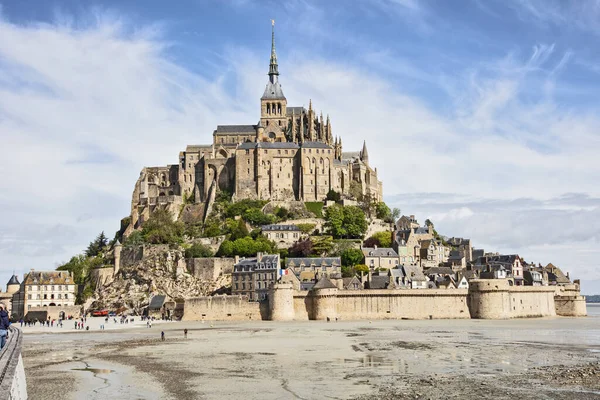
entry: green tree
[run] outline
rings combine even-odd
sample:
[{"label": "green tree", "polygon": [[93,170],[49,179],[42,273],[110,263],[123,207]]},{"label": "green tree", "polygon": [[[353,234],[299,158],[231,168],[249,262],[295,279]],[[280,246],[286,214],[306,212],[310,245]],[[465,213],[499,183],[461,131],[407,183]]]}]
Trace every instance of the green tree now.
[{"label": "green tree", "polygon": [[251,208],[244,211],[243,215],[243,219],[248,222],[253,226],[257,226],[270,224],[274,222],[274,215],[265,214],[258,208]]},{"label": "green tree", "polygon": [[233,226],[230,231],[231,233],[230,240],[236,240],[244,237],[249,236],[249,232],[247,228],[246,224],[241,218],[237,221],[233,220]]},{"label": "green tree", "polygon": [[214,253],[213,252],[209,247],[199,243],[194,243],[190,248],[186,249],[185,253],[185,257],[188,258],[200,258],[213,257]]},{"label": "green tree", "polygon": [[354,266],[355,271],[358,273],[363,272],[364,274],[368,274],[369,272],[369,268],[367,265],[363,264],[358,264]]},{"label": "green tree", "polygon": [[86,256],[93,257],[99,255],[102,250],[106,247],[108,243],[108,239],[105,235],[103,231],[96,237],[96,239],[89,243],[88,247],[85,251]]},{"label": "green tree", "polygon": [[206,219],[206,220],[204,224],[203,235],[205,237],[214,237],[219,236],[223,233],[222,231],[221,224],[220,220],[216,217],[215,216],[211,216]]},{"label": "green tree", "polygon": [[391,247],[392,243],[392,232],[386,231],[381,232],[376,232],[362,244],[366,247],[373,247],[376,245],[379,247]]},{"label": "green tree", "polygon": [[309,234],[313,232],[316,225],[311,223],[299,223],[301,224],[296,224],[296,225],[300,230],[303,234]]},{"label": "green tree", "polygon": [[383,220],[387,222],[391,222],[391,211],[389,207],[383,202],[378,202],[376,205],[376,217]]},{"label": "green tree", "polygon": [[348,249],[341,253],[341,258],[342,264],[346,266],[354,266],[360,263],[364,260],[364,256],[362,250],[353,248],[352,249]]},{"label": "green tree", "polygon": [[359,202],[363,200],[362,188],[361,184],[353,180],[350,184],[349,191],[349,195],[354,199]]},{"label": "green tree", "polygon": [[288,219],[290,214],[289,210],[287,208],[283,207],[278,207],[276,210],[275,214],[279,219],[280,221],[284,221]]},{"label": "green tree", "polygon": [[336,204],[328,207],[325,212],[325,226],[329,233],[331,233],[335,238],[344,237],[347,233],[347,232],[344,226],[344,207]]},{"label": "green tree", "polygon": [[346,231],[346,236],[353,238],[361,238],[365,233],[368,227],[368,224],[364,213],[359,207],[353,206],[348,206],[343,208],[344,214],[343,225]]},{"label": "green tree", "polygon": [[153,212],[148,220],[143,224],[142,233],[144,239],[147,243],[158,244],[174,244],[183,242],[184,227],[183,223],[178,221],[174,221],[171,213],[166,210],[158,209]]},{"label": "green tree", "polygon": [[313,245],[311,239],[301,240],[296,242],[290,247],[288,252],[290,256],[295,257],[308,257],[312,254],[313,250]]},{"label": "green tree", "polygon": [[74,256],[67,262],[57,268],[57,270],[62,271],[69,271],[72,275],[75,283],[80,284],[84,282],[84,278],[87,276],[90,269],[90,259],[83,254],[78,255]]},{"label": "green tree", "polygon": [[130,235],[126,237],[123,243],[123,246],[131,246],[140,245],[144,243],[144,238],[141,231],[133,231]]},{"label": "green tree", "polygon": [[390,222],[395,222],[400,217],[401,211],[399,208],[393,208],[391,212],[391,217],[392,221]]},{"label": "green tree", "polygon": [[331,252],[333,245],[333,238],[330,236],[311,236],[310,241],[311,239],[312,245],[312,254],[318,256],[329,254]]},{"label": "green tree", "polygon": [[341,200],[341,194],[333,189],[330,189],[327,194],[326,197],[327,200],[337,202]]}]

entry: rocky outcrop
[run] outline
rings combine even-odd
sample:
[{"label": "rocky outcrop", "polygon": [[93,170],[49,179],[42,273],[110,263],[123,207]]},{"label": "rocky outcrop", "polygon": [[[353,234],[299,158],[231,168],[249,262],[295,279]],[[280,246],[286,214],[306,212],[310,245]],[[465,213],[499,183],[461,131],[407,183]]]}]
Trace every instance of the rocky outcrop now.
[{"label": "rocky outcrop", "polygon": [[212,280],[207,280],[196,277],[188,273],[182,248],[173,249],[166,246],[145,246],[141,248],[124,248],[123,253],[125,262],[112,281],[101,287],[96,291],[96,301],[92,308],[107,308],[115,310],[122,307],[138,312],[148,305],[153,295],[166,295],[168,300],[176,300],[194,297],[210,295],[216,292],[222,292],[223,288],[231,285],[231,275],[223,274]]}]

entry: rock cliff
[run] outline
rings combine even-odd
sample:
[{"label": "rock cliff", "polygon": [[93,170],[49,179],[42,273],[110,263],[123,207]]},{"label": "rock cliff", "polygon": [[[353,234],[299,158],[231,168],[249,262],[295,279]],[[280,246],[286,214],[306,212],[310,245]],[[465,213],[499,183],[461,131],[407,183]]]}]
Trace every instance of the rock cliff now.
[{"label": "rock cliff", "polygon": [[231,286],[231,275],[221,275],[214,280],[204,280],[190,274],[187,269],[184,254],[181,248],[173,249],[165,245],[158,245],[154,246],[141,246],[123,249],[122,264],[112,281],[98,287],[95,294],[96,299],[91,308],[106,308],[114,310],[124,307],[138,313],[148,305],[153,295],[166,295],[168,300],[175,300],[208,295],[223,291],[226,286]]}]

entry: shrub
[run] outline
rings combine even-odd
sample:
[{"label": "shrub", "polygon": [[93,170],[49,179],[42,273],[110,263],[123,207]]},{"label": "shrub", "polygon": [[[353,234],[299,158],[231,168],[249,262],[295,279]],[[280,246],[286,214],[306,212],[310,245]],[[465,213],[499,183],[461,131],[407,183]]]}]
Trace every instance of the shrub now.
[{"label": "shrub", "polygon": [[194,243],[190,248],[186,249],[185,253],[185,257],[188,258],[201,258],[212,257],[214,254],[210,248],[202,244],[198,243]]},{"label": "shrub", "polygon": [[367,239],[364,243],[364,247],[373,247],[375,246],[387,248],[392,246],[392,232],[386,231],[377,232]]},{"label": "shrub", "polygon": [[330,201],[334,201],[337,202],[341,200],[341,194],[332,189],[331,188],[327,194],[326,199]]},{"label": "shrub", "polygon": [[354,266],[362,262],[364,258],[364,256],[361,249],[348,249],[343,252],[342,251],[341,258],[342,264],[348,266]]},{"label": "shrub", "polygon": [[392,213],[389,207],[383,202],[378,202],[375,207],[376,211],[376,214],[377,218],[390,222]]},{"label": "shrub", "polygon": [[301,223],[296,225],[299,228],[303,234],[308,234],[312,233],[316,225],[311,223]]},{"label": "shrub", "polygon": [[307,240],[302,240],[295,243],[289,249],[289,255],[293,257],[307,257],[311,255],[313,251],[313,242],[309,239],[305,239]]},{"label": "shrub", "polygon": [[171,215],[168,211],[159,209],[153,212],[148,220],[143,224],[142,232],[145,242],[155,244],[172,244],[183,242],[184,227],[183,223],[178,221],[174,221]]},{"label": "shrub", "polygon": [[130,235],[126,237],[123,243],[123,246],[132,246],[139,245],[144,243],[144,238],[141,231],[135,231],[130,234]]}]

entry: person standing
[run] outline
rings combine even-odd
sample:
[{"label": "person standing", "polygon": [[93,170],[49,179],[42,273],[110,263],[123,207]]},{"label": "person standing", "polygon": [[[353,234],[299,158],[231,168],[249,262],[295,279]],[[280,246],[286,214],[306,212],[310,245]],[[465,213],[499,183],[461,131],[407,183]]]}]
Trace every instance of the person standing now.
[{"label": "person standing", "polygon": [[184,338],[187,339],[188,330],[186,327],[184,330]]},{"label": "person standing", "polygon": [[161,340],[164,341],[165,341],[165,335],[164,331],[161,331]]},{"label": "person standing", "polygon": [[0,350],[4,347],[6,343],[6,339],[8,338],[8,329],[10,325],[10,320],[9,322],[8,314],[6,311],[6,306],[2,303],[0,303]]}]

